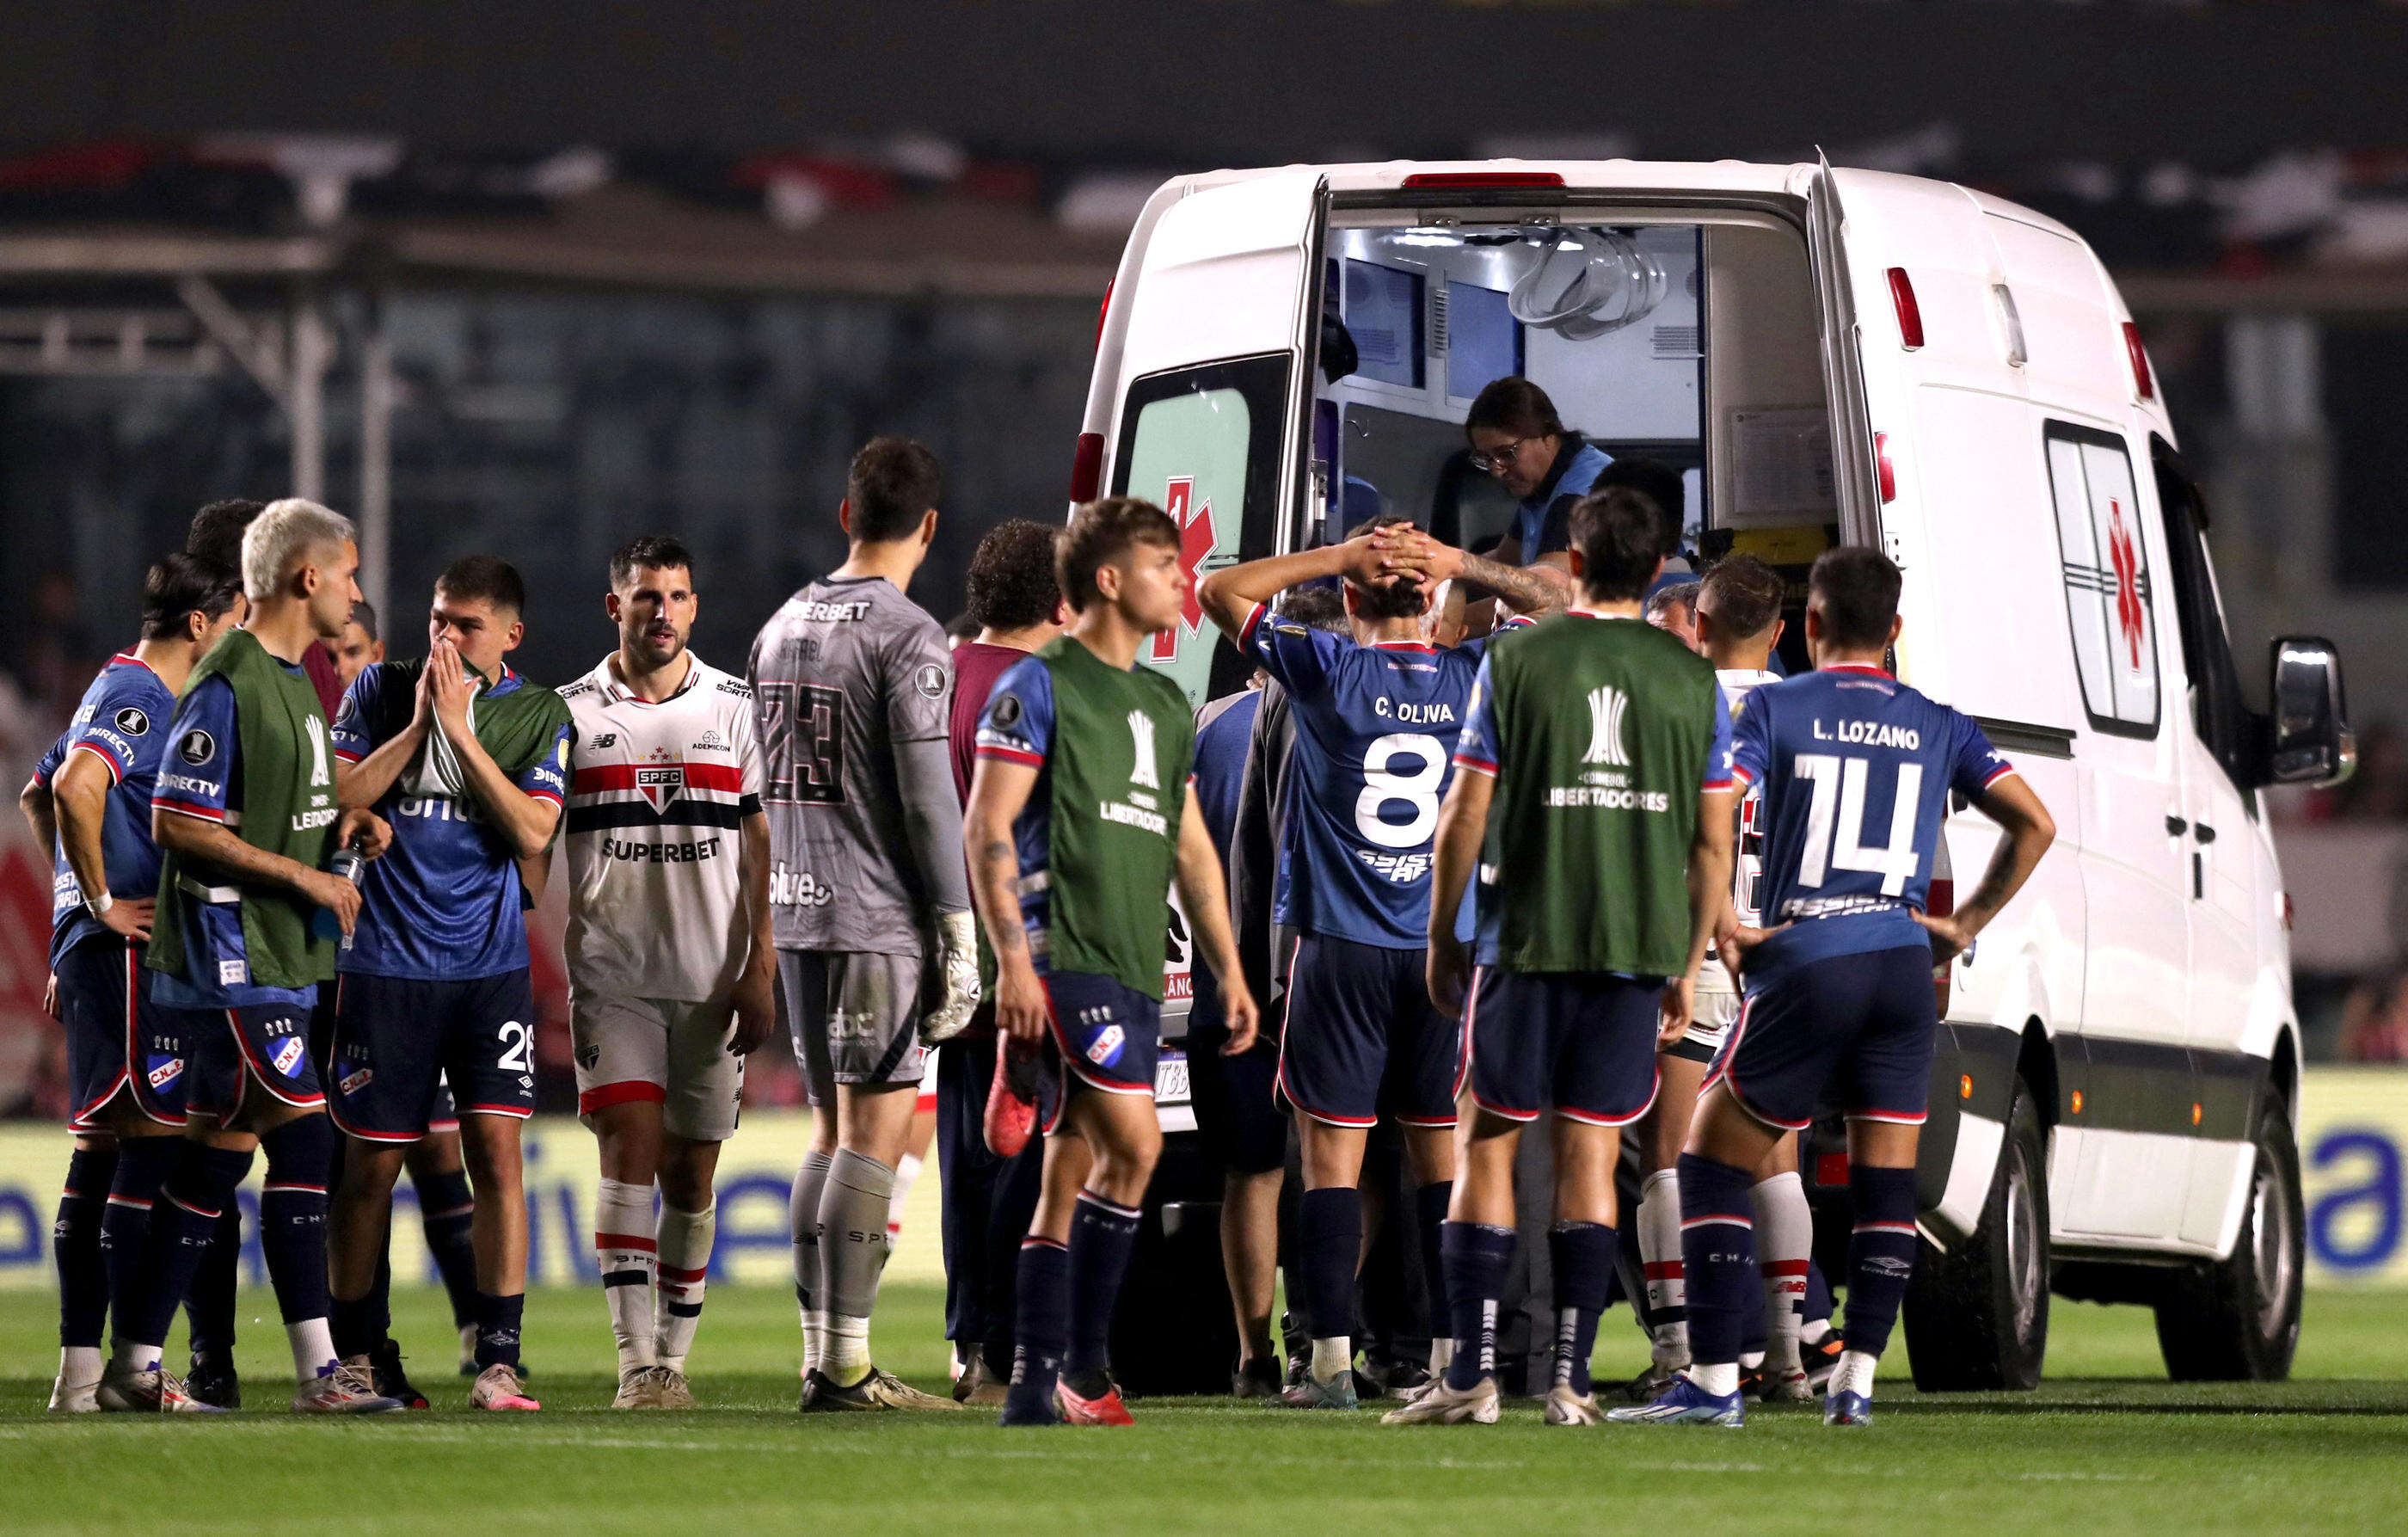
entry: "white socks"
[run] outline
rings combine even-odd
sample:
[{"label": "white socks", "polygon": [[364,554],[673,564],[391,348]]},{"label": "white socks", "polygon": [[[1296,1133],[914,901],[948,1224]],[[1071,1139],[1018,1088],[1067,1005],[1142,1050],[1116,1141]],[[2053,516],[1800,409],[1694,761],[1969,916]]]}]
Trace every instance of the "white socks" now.
[{"label": "white socks", "polygon": [[869,1319],[865,1316],[826,1314],[817,1369],[834,1384],[849,1386],[862,1380],[872,1365],[868,1342]]},{"label": "white socks", "polygon": [[131,1373],[156,1369],[160,1366],[164,1352],[164,1344],[128,1342],[121,1339],[115,1342],[108,1362],[108,1370],[120,1373]]},{"label": "white socks", "polygon": [[1686,1375],[1699,1390],[1719,1397],[1728,1397],[1739,1392],[1740,1367],[1737,1361],[1713,1364],[1695,1363],[1686,1368]]},{"label": "white socks", "polygon": [[1649,1175],[1642,1185],[1638,1210],[1638,1235],[1650,1314],[1678,1313],[1676,1319],[1659,1323],[1652,1329],[1654,1362],[1669,1371],[1680,1371],[1689,1363],[1690,1354],[1685,1311],[1685,1286],[1682,1253],[1680,1196],[1677,1171],[1667,1168]]},{"label": "white socks", "polygon": [[1878,1357],[1856,1350],[1844,1350],[1826,1389],[1828,1395],[1836,1395],[1842,1392],[1852,1392],[1869,1400],[1871,1396]]},{"label": "white socks", "polygon": [[1316,1337],[1312,1343],[1311,1373],[1316,1381],[1324,1383],[1334,1381],[1341,1372],[1350,1371],[1354,1353],[1351,1337],[1338,1336],[1325,1339]]},{"label": "white socks", "polygon": [[813,1149],[806,1154],[799,1167],[790,1195],[790,1229],[796,1292],[805,1344],[803,1372],[805,1376],[821,1367],[826,1324],[825,1300],[820,1296],[819,1211],[833,1154]]},{"label": "white socks", "polygon": [[1783,1372],[1800,1371],[1799,1334],[1813,1237],[1813,1217],[1799,1174],[1789,1171],[1756,1184],[1752,1191],[1756,1247],[1766,1300],[1768,1330],[1766,1358],[1770,1371]]},{"label": "white socks", "polygon": [[657,1354],[654,1300],[657,1266],[657,1243],[653,1236],[653,1188],[606,1178],[600,1179],[595,1214],[595,1250],[617,1344],[619,1373],[656,1365]]},{"label": "white socks", "polygon": [[890,1202],[887,1228],[890,1244],[899,1237],[908,1194],[924,1169],[924,1159],[908,1152],[901,1156],[894,1171],[894,1186]]},{"label": "white socks", "polygon": [[696,1330],[706,1291],[708,1268],[715,1236],[716,1204],[698,1212],[685,1212],[663,1203],[656,1222],[657,1294],[656,1353],[658,1364],[681,1372]]},{"label": "white socks", "polygon": [[286,1324],[288,1339],[292,1350],[297,1381],[305,1386],[313,1384],[337,1362],[332,1341],[329,1322],[324,1316]]},{"label": "white socks", "polygon": [[1428,1365],[1429,1373],[1434,1377],[1441,1377],[1450,1365],[1456,1343],[1451,1338],[1435,1338],[1431,1343]]},{"label": "white socks", "polygon": [[63,1386],[70,1393],[88,1392],[97,1385],[102,1375],[103,1366],[102,1350],[96,1346],[67,1346],[62,1348],[58,1376]]}]

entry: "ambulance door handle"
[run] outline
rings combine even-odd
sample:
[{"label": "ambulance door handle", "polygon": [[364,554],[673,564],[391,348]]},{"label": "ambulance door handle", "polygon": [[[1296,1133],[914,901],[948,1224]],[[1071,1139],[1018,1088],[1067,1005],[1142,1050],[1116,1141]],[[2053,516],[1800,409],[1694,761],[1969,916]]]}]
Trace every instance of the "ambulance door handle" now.
[{"label": "ambulance door handle", "polygon": [[2216,831],[2214,827],[2204,824],[2194,823],[2192,826],[2192,834],[2200,843],[2206,844],[2214,842],[2216,837]]},{"label": "ambulance door handle", "polygon": [[2181,816],[2169,813],[2165,818],[2165,826],[2169,836],[2181,837],[2189,829],[2189,824]]}]

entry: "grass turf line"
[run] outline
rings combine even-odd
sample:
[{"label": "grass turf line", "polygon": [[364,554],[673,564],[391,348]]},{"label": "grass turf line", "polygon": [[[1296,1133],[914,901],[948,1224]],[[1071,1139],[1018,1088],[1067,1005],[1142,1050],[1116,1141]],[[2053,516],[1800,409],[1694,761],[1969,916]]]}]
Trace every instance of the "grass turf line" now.
[{"label": "grass turf line", "polygon": [[[241,1366],[254,1412],[207,1423],[42,1414],[55,1356],[53,1302],[38,1292],[0,1300],[0,1477],[10,1531],[31,1537],[175,1528],[195,1532],[322,1530],[418,1535],[466,1520],[527,1532],[733,1534],[836,1518],[887,1532],[1059,1533],[1065,1520],[1175,1533],[1293,1528],[1393,1534],[1404,1521],[1545,1530],[1703,1519],[1845,1524],[1852,1533],[2098,1527],[2143,1531],[2370,1530],[2396,1523],[2408,1459],[2408,1299],[2397,1293],[2312,1293],[2297,1381],[2265,1387],[2165,1384],[2146,1312],[2057,1303],[2047,1382],[2038,1394],[1918,1397],[1894,1357],[1870,1433],[1827,1432],[1810,1413],[1759,1412],[1745,1430],[1548,1429],[1523,1404],[1496,1428],[1383,1429],[1366,1415],[1312,1415],[1223,1401],[1139,1402],[1139,1427],[1108,1437],[1070,1430],[1004,1434],[983,1415],[800,1418],[793,1414],[798,1339],[790,1300],[770,1287],[714,1289],[692,1364],[703,1413],[634,1415],[608,1411],[612,1350],[598,1292],[546,1291],[529,1297],[525,1334],[541,1415],[473,1415],[457,1409],[364,1422],[297,1421],[280,1412],[290,1364],[265,1290],[245,1291]],[[942,1384],[941,1293],[924,1284],[888,1287],[873,1335],[882,1362],[933,1389]],[[439,1293],[416,1288],[396,1295],[396,1325],[419,1386],[441,1405],[461,1402],[455,1343]],[[1597,1365],[1608,1380],[1643,1365],[1644,1346],[1619,1312],[1605,1328]]]}]

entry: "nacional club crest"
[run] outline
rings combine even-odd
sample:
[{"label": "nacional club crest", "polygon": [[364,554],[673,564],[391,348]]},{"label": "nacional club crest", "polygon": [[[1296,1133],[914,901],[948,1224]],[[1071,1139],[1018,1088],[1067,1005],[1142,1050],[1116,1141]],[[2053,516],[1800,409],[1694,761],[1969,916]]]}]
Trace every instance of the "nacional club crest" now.
[{"label": "nacional club crest", "polygon": [[273,1051],[270,1060],[278,1073],[290,1077],[303,1057],[306,1047],[300,1037],[285,1037]]}]

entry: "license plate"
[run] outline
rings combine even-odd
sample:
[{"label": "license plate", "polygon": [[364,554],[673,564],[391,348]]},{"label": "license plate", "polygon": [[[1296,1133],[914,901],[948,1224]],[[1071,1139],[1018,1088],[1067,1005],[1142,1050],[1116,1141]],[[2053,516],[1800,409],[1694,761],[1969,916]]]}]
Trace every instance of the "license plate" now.
[{"label": "license plate", "polygon": [[1155,1099],[1157,1105],[1177,1105],[1188,1103],[1190,1097],[1189,1063],[1183,1053],[1165,1050],[1157,1065],[1155,1086]]}]

